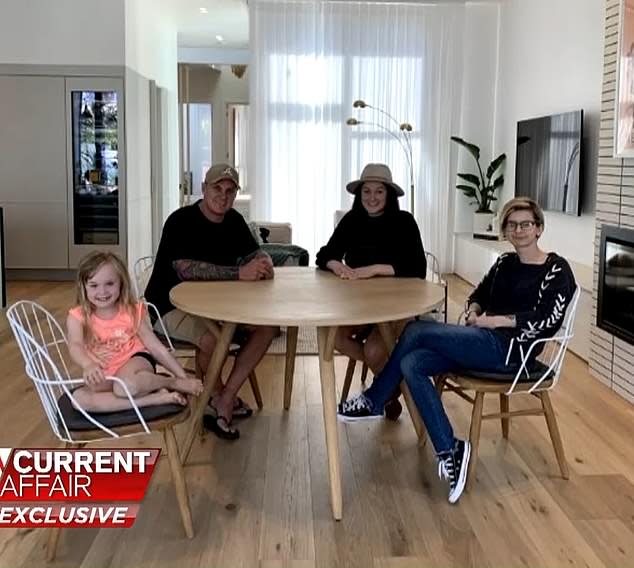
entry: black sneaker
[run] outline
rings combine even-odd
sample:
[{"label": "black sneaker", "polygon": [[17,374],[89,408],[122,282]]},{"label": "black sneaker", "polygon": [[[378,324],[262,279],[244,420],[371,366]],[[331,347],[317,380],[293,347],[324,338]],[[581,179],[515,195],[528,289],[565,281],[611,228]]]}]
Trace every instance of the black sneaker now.
[{"label": "black sneaker", "polygon": [[438,457],[438,473],[440,478],[446,479],[449,483],[449,488],[448,501],[453,504],[457,502],[465,488],[471,449],[469,441],[457,440],[456,447],[451,453]]},{"label": "black sneaker", "polygon": [[339,405],[338,414],[339,420],[346,422],[352,422],[367,419],[377,419],[382,417],[382,415],[373,412],[371,403],[362,393],[356,396]]}]

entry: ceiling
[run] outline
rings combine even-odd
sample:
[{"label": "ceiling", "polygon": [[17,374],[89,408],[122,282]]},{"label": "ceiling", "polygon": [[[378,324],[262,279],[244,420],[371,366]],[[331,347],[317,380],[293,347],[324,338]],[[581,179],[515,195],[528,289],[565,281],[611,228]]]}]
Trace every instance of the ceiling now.
[{"label": "ceiling", "polygon": [[[170,11],[178,30],[178,47],[248,48],[249,35],[248,10],[246,0],[168,0],[171,9]],[[217,34],[225,40],[221,42],[216,39]],[[206,9],[208,13],[201,13],[201,8]]]}]

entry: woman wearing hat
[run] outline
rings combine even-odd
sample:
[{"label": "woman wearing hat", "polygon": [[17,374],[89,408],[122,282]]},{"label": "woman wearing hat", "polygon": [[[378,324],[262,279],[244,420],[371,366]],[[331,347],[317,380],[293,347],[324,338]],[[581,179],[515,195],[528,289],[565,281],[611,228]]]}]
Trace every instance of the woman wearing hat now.
[{"label": "woman wearing hat", "polygon": [[[331,271],[342,279],[361,279],[381,276],[414,277],[426,278],[426,258],[418,226],[413,216],[408,212],[399,210],[398,198],[404,195],[404,191],[393,181],[389,166],[371,163],[365,166],[359,180],[347,183],[346,190],[355,196],[352,208],[341,220],[328,242],[317,254],[316,263],[319,268]],[[377,328],[373,326],[347,326],[339,328],[336,338],[336,349],[354,359],[364,361],[376,376],[387,360],[387,352]],[[398,417],[399,412],[389,417]]]}]

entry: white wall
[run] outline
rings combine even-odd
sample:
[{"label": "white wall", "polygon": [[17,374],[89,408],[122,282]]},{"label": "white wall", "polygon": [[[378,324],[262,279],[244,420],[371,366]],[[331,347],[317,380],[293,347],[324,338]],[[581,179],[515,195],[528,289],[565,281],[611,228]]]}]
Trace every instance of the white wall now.
[{"label": "white wall", "polygon": [[150,184],[150,137],[148,80],[152,79],[164,90],[162,130],[162,184],[160,200],[160,213],[163,220],[178,206],[178,112],[177,89],[177,31],[172,19],[170,9],[165,0],[125,0],[125,49],[127,113],[128,221],[128,257],[130,264],[137,258],[153,253],[152,246]]},{"label": "white wall", "polygon": [[[213,68],[209,65],[181,65],[182,79],[180,98],[181,102],[200,103],[211,103],[213,116],[212,147],[212,162],[223,162],[228,161],[227,103],[240,103],[249,104],[249,70],[240,78],[236,77],[231,70],[231,66],[214,64]],[[201,192],[201,187],[194,187],[193,190],[196,195]]]},{"label": "white wall", "polygon": [[554,250],[575,261],[589,265],[593,262],[594,217],[600,105],[603,63],[604,0],[507,0],[501,3],[501,16],[499,54],[500,58],[495,140],[495,150],[507,152],[508,158],[502,202],[514,195],[514,177],[516,125],[518,120],[583,108],[585,115],[585,195],[583,199],[583,215],[579,218],[556,213],[547,213],[545,233],[541,241],[545,249]]},{"label": "white wall", "polygon": [[[484,167],[491,161],[494,141],[495,112],[498,48],[498,29],[500,8],[498,2],[483,2],[466,4],[464,39],[463,82],[460,128],[456,135],[479,146],[481,150],[481,163]],[[454,183],[451,189],[455,202],[454,230],[458,232],[471,232],[473,225],[473,213],[476,208],[464,194],[456,189]],[[448,141],[457,153],[457,171],[464,173],[477,173],[475,162],[469,153],[454,143]]]},{"label": "white wall", "polygon": [[152,254],[152,210],[150,185],[151,173],[150,150],[150,125],[149,80],[127,67],[125,72],[126,138],[127,244],[127,256],[130,269],[138,258]]},{"label": "white wall", "polygon": [[201,64],[250,64],[250,50],[246,48],[207,48],[185,47],[178,47],[178,63]]},{"label": "white wall", "polygon": [[227,129],[227,120],[226,105],[230,103],[249,103],[249,73],[248,69],[242,78],[238,78],[232,73],[229,65],[219,65],[220,73],[213,88],[212,93],[213,131],[212,136],[213,140],[212,151],[213,161],[227,161],[228,144]]},{"label": "white wall", "polygon": [[124,0],[110,0],[106,2],[99,0],[2,0],[0,7],[0,63],[26,64],[93,65],[124,65]]}]

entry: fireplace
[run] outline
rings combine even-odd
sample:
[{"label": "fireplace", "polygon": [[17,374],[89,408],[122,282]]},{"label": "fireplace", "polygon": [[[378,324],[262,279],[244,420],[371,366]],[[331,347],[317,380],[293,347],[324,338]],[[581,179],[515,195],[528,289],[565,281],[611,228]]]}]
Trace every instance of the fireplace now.
[{"label": "fireplace", "polygon": [[602,229],[599,256],[599,268],[597,322],[597,326],[634,345],[634,230],[603,225]]}]

